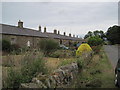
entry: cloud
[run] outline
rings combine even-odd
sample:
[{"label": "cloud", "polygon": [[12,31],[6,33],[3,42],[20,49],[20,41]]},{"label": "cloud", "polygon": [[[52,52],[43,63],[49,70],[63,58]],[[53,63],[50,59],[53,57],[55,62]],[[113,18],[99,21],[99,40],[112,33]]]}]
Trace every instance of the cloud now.
[{"label": "cloud", "polygon": [[11,3],[13,2],[7,2],[9,3],[4,3],[2,4],[3,9],[2,12],[3,18],[2,16],[3,22],[4,23],[9,24],[16,25],[18,20],[20,19],[23,20],[25,28],[26,27],[28,27],[37,29],[38,25],[40,25],[48,27],[49,30],[47,31],[52,31],[54,28],[62,30],[61,31],[61,32],[65,31],[68,33],[70,32],[76,34],[82,35],[86,33],[87,33],[88,30],[93,30],[98,29],[105,30],[105,32],[107,28],[112,25],[117,24],[118,20],[117,21],[118,13],[118,3],[116,2],[72,2],[74,3],[68,2],[59,2],[61,3],[55,2],[46,2],[48,3],[42,2],[32,2],[34,3],[26,2],[28,3],[23,2],[15,3],[17,2]]}]

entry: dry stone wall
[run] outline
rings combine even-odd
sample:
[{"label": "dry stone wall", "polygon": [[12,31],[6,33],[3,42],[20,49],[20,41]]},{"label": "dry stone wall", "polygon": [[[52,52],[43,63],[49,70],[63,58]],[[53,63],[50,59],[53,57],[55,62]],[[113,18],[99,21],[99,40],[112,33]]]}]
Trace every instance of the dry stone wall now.
[{"label": "dry stone wall", "polygon": [[54,88],[61,87],[67,85],[69,85],[73,79],[74,79],[78,72],[78,67],[77,63],[73,63],[68,65],[62,66],[60,67],[56,70],[50,75],[49,76],[43,75],[40,73],[37,77],[33,78],[31,83],[22,83],[20,87],[21,88]]}]

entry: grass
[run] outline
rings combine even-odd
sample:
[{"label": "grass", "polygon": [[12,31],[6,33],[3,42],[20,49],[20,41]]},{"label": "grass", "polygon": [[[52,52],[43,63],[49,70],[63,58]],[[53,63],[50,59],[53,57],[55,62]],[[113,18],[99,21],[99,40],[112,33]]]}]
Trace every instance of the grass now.
[{"label": "grass", "polygon": [[[89,64],[84,66],[82,72],[77,75],[77,78],[70,87],[77,87],[75,88],[82,87],[84,88],[89,87],[97,87],[108,88],[112,87],[111,88],[115,87],[114,84],[114,71],[112,66],[111,65],[111,64],[108,59],[103,49],[101,49],[99,53],[100,54],[95,54],[92,59],[89,63]],[[78,60],[79,58],[72,57],[68,58],[55,58],[49,57],[45,57],[42,59],[46,61],[45,66],[47,67],[48,73],[49,74],[56,69],[61,66],[72,63],[73,62],[77,62],[77,58]],[[21,65],[21,61],[20,60],[24,57],[21,55],[17,55],[13,56],[7,56],[9,57],[3,56],[4,63],[3,61],[3,72],[4,80],[7,76],[6,71],[7,70],[11,67],[12,62],[16,68],[17,67]],[[15,61],[12,61],[8,63],[7,63],[10,59]],[[84,61],[85,62],[89,61],[88,60]],[[32,56],[30,59],[33,58]],[[5,67],[6,66],[8,67]]]},{"label": "grass", "polygon": [[90,62],[88,66],[84,67],[83,71],[79,74],[77,79],[74,83],[72,87],[77,87],[75,88],[82,87],[84,88],[89,87],[93,87],[108,88],[115,88],[114,81],[114,72],[113,68],[106,55],[103,49],[101,49],[99,53],[99,54],[94,55],[94,57],[93,57],[91,62]]},{"label": "grass", "polygon": [[76,61],[76,59],[72,58],[56,58],[48,57],[44,57],[44,60],[46,60],[46,66],[49,73],[49,74],[59,67],[64,65],[69,64]]},{"label": "grass", "polygon": [[[34,77],[39,73],[47,74],[47,69],[45,65],[45,60],[43,60],[43,56],[42,53],[33,51],[34,52],[29,52],[25,54],[27,55],[23,55],[25,56],[19,60],[13,56],[9,56],[7,57],[6,62],[8,61],[7,60],[11,62],[6,63],[3,63],[3,67],[4,66],[2,70],[3,70],[3,87],[6,88],[18,88],[21,82],[22,83],[27,83],[31,81],[33,77]],[[18,62],[20,63],[17,63]]]}]

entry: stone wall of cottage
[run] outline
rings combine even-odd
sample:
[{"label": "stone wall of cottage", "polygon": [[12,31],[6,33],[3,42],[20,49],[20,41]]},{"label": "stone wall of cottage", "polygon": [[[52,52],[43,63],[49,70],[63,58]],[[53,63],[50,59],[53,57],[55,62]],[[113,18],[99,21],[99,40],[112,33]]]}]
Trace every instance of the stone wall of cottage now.
[{"label": "stone wall of cottage", "polygon": [[[8,40],[9,41],[13,44],[16,44],[20,46],[21,47],[27,47],[27,43],[29,40],[30,44],[30,47],[37,48],[38,48],[38,44],[41,39],[48,39],[46,38],[37,37],[27,36],[22,36],[18,35],[20,36],[16,35],[9,35],[5,34],[7,35],[3,34],[2,35],[2,39]],[[62,43],[63,44],[67,46],[69,46],[69,42],[73,43],[76,42],[81,42],[83,41],[79,41],[69,40],[61,39]],[[60,44],[60,39],[53,39],[56,41]]]},{"label": "stone wall of cottage", "polygon": [[11,44],[16,44],[20,46],[21,47],[28,47],[27,44],[28,40],[30,43],[30,47],[37,48],[38,46],[39,41],[42,39],[43,39],[45,38],[36,37],[28,36],[24,36],[10,35],[2,35],[2,39],[4,39],[10,41]]}]

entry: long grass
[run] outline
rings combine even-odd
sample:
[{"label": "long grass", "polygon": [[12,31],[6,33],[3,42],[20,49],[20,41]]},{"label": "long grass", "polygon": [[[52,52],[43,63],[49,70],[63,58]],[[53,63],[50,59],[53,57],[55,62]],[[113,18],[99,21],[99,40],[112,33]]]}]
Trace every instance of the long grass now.
[{"label": "long grass", "polygon": [[41,73],[46,74],[47,72],[47,68],[45,66],[45,60],[43,60],[43,54],[39,52],[34,51],[32,52],[28,52],[23,56],[25,57],[21,59],[19,65],[20,66],[12,66],[12,65],[7,68],[7,76],[3,84],[3,87],[8,88],[19,88],[20,84],[22,83],[26,83],[31,82],[32,78],[34,77],[39,73]]}]

